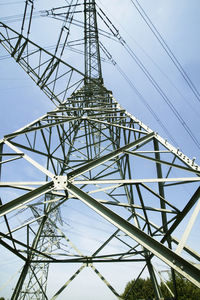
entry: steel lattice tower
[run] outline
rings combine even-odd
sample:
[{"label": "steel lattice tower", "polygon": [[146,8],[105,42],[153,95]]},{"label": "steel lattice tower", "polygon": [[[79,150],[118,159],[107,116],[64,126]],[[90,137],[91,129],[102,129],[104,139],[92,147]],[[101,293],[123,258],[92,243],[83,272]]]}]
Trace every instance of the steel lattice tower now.
[{"label": "steel lattice tower", "polygon": [[[132,264],[141,261],[141,275],[143,268],[147,268],[153,284],[156,300],[162,297],[152,260],[156,257],[171,268],[171,273],[174,280],[174,298],[178,299],[176,293],[175,270],[200,288],[200,270],[192,263],[200,260],[200,255],[186,245],[186,241],[200,206],[199,198],[200,192],[199,183],[200,167],[144,124],[126,111],[114,98],[111,92],[104,86],[102,74],[95,0],[84,0],[84,43],[85,73],[81,72],[59,56],[51,53],[34,43],[27,37],[0,22],[0,43],[52,101],[57,107],[33,122],[13,133],[6,135],[0,142],[0,165],[2,205],[0,207],[0,215],[3,222],[0,241],[1,245],[25,262],[11,299],[55,299],[60,296],[67,286],[87,266],[100,277],[119,300],[119,294],[96,268],[97,263],[128,262]],[[82,253],[81,244],[76,246],[63,229],[62,213],[67,214],[65,204],[72,206],[77,202],[82,203],[106,222],[111,224],[110,231],[105,240],[94,250],[89,248],[87,253]],[[62,286],[58,286],[58,292],[47,298],[48,277],[49,267],[55,263],[66,264],[81,264],[74,275]],[[188,225],[182,238],[178,240],[174,235],[194,206],[195,210],[188,221]],[[113,241],[121,245],[121,252],[110,251]],[[13,219],[20,212],[21,226],[17,225]],[[190,196],[184,192],[183,186],[189,186]],[[17,196],[13,198],[7,191],[14,191]],[[91,227],[95,226],[95,221],[91,221]],[[33,170],[30,176],[29,169]],[[73,4],[70,9],[74,10]],[[85,237],[87,242],[87,231]]]}]

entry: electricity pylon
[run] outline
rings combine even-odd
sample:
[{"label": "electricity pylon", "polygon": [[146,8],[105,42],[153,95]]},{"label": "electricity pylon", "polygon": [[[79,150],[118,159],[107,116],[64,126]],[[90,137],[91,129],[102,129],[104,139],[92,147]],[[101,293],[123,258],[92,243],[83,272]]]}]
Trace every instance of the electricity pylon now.
[{"label": "electricity pylon", "polygon": [[[25,262],[11,299],[57,299],[75,277],[87,266],[93,270],[113,293],[116,297],[120,298],[119,294],[97,269],[96,264],[120,262],[141,263],[141,273],[146,266],[153,284],[156,300],[162,297],[153,263],[156,257],[170,267],[174,281],[174,297],[177,298],[174,271],[178,272],[200,288],[200,270],[189,261],[200,261],[200,255],[187,246],[186,242],[193,224],[200,209],[199,166],[135,117],[127,112],[114,98],[111,92],[104,85],[102,74],[95,0],[84,0],[84,46],[85,72],[80,71],[62,59],[61,50],[59,55],[53,54],[34,43],[27,37],[0,22],[0,43],[52,101],[56,108],[33,122],[11,134],[6,135],[0,142],[0,160],[2,205],[0,207],[0,215],[3,221],[0,244]],[[66,205],[73,207],[77,202],[84,205],[111,225],[108,233],[104,235],[104,241],[98,242],[95,249],[91,248],[84,253],[82,243],[76,245],[63,230],[63,213],[68,217]],[[57,264],[82,264],[76,272],[63,286],[59,286],[58,291],[53,295],[47,296],[49,266]],[[175,236],[187,216],[187,226],[180,240]],[[122,251],[114,251],[112,246],[117,243]],[[76,6],[72,0],[69,9],[73,10]],[[16,219],[16,215],[20,215],[20,225]],[[95,221],[91,219],[91,227],[95,227]],[[84,217],[86,207],[81,213]],[[64,37],[61,30],[60,40]],[[184,190],[188,185],[189,193]],[[87,244],[87,232],[84,238]],[[190,213],[194,206],[192,216]]]}]

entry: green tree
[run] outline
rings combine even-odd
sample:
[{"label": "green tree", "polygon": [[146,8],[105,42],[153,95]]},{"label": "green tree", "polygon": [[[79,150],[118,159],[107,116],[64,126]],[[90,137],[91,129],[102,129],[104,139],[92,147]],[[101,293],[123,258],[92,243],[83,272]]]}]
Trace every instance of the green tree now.
[{"label": "green tree", "polygon": [[140,279],[130,281],[127,285],[126,284],[125,290],[122,296],[122,298],[127,300],[146,299],[153,299],[154,297],[154,292],[152,284],[150,279],[149,278],[145,279],[139,278]]},{"label": "green tree", "polygon": [[[129,300],[137,300],[142,299],[147,300],[151,300],[155,298],[155,296],[152,284],[150,279],[149,278],[145,279],[140,278],[137,280],[133,280],[129,282],[126,286],[123,294],[122,295],[122,299]],[[176,281],[178,297],[178,300],[200,300],[200,289],[194,285],[186,279],[180,275],[176,273]],[[166,287],[162,282],[160,286],[160,287],[162,294],[162,295],[165,300],[171,300],[173,299],[171,295]],[[166,283],[173,293],[173,282],[171,278],[170,278]]]},{"label": "green tree", "polygon": [[[177,273],[176,274],[176,281],[178,297],[179,300],[196,300],[200,299],[200,289],[192,284],[192,283],[182,276]],[[162,282],[161,285],[161,290],[163,294],[164,297],[168,297],[170,296],[169,292],[166,287]],[[171,279],[170,279],[166,282],[170,289],[173,291],[173,283]]]}]

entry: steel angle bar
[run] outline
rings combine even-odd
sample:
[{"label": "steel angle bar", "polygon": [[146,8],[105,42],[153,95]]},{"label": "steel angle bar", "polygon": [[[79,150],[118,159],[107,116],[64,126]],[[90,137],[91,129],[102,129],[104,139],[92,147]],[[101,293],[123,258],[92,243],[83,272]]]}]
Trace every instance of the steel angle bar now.
[{"label": "steel angle bar", "polygon": [[97,180],[74,180],[73,183],[78,185],[93,184],[118,184],[122,185],[127,184],[149,183],[159,182],[157,183],[166,182],[196,182],[200,181],[200,177],[184,177],[182,178],[164,178],[140,179],[119,179]]},{"label": "steel angle bar", "polygon": [[133,291],[136,284],[138,280],[141,276],[147,266],[147,265],[146,263],[135,280],[134,284],[132,285],[131,286],[128,290],[126,294],[125,293],[125,297],[124,300],[127,300],[131,292]]},{"label": "steel angle bar", "polygon": [[[88,194],[92,194],[102,191],[106,191],[112,189],[113,190],[117,188],[122,186],[122,184],[116,184],[118,185],[113,185],[98,189],[94,190],[88,192]],[[75,181],[72,183],[76,184],[76,181]],[[95,183],[96,185],[96,182]]]},{"label": "steel angle bar", "polygon": [[[192,256],[197,260],[200,261],[200,255],[191,248],[186,245],[185,244],[184,249],[185,251]],[[152,227],[158,231],[163,235],[163,231],[155,224],[151,222],[148,223],[152,226],[150,227]],[[171,239],[174,244],[178,245],[180,241],[176,237],[171,235]],[[136,215],[142,220],[145,221],[144,215],[143,217],[141,214],[137,213]],[[171,228],[169,229],[167,233],[171,234],[172,232],[173,231],[174,231],[176,227],[175,226],[171,232]],[[165,235],[161,242],[164,243],[165,239]],[[179,214],[177,218],[179,218]]]},{"label": "steel angle bar", "polygon": [[52,181],[49,182],[43,185],[38,188],[34,189],[34,190],[27,193],[1,206],[0,207],[0,216],[2,216],[14,210],[27,203],[44,194],[48,192],[54,188],[54,182]]},{"label": "steel angle bar", "polygon": [[114,127],[116,127],[130,131],[137,132],[142,133],[140,134],[145,134],[146,136],[147,132],[145,131],[140,130],[133,128],[129,127],[118,124],[105,121],[100,121],[100,120],[88,117],[87,120],[90,121],[97,123],[104,124]]},{"label": "steel angle bar", "polygon": [[104,283],[111,291],[114,295],[118,297],[118,299],[122,299],[118,293],[116,291],[111,285],[105,278],[96,268],[97,267],[92,266],[94,265],[92,263],[90,266],[92,269],[97,275]]},{"label": "steel angle bar", "polygon": [[196,159],[191,159],[185,155],[178,149],[168,143],[168,142],[158,135],[157,134],[155,138],[160,142],[158,143],[160,143],[166,148],[170,150],[171,152],[172,153],[187,166],[198,172],[200,172],[200,166],[195,163],[194,160]]},{"label": "steel angle bar", "polygon": [[129,249],[128,251],[120,253],[114,253],[116,254],[111,253],[111,254],[100,255],[93,257],[94,256],[90,257],[87,258],[93,259],[92,258],[96,259],[100,259],[103,258],[101,259],[105,258],[104,259],[108,258],[109,259],[117,257],[117,260],[125,259],[124,260],[127,258],[128,260],[128,258],[133,256],[135,257],[137,255],[143,255],[144,253],[144,251],[140,250],[141,251],[137,251],[134,249],[136,246],[135,247],[131,247],[129,244],[124,242],[124,244],[126,244]]},{"label": "steel angle bar", "polygon": [[[20,149],[22,149],[38,154],[45,157],[48,157],[48,154],[44,152],[42,152],[37,150],[24,145],[14,142],[14,140],[12,140],[12,145],[17,146],[15,147],[20,147]],[[55,156],[51,154],[51,157],[54,159],[58,160],[63,161],[62,159]],[[22,155],[24,156],[24,154],[22,151],[21,154]]]},{"label": "steel angle bar", "polygon": [[30,265],[28,261],[27,260],[23,268],[20,276],[17,283],[15,288],[14,291],[13,296],[12,294],[11,300],[15,300],[19,299],[18,297],[22,286],[28,271],[29,267],[29,265]]},{"label": "steel angle bar", "polygon": [[10,142],[5,140],[4,143],[10,148],[17,153],[22,154],[23,154],[23,158],[33,165],[35,167],[48,176],[48,177],[53,178],[54,178],[55,175],[51,172],[38,163],[29,156],[26,154],[25,154],[15,146],[11,143]]},{"label": "steel angle bar", "polygon": [[173,251],[166,247],[162,244],[155,240],[144,232],[115,213],[78,188],[69,182],[67,189],[71,193],[96,212],[112,224],[121,230],[130,237],[152,253],[160,259],[179,273],[185,277],[197,286],[200,287],[200,270],[194,266],[186,260],[173,252]]},{"label": "steel angle bar", "polygon": [[[6,28],[4,29],[9,30],[14,33],[15,33],[18,38],[19,36],[19,39],[23,39],[22,38],[29,43],[35,47],[38,48],[50,56],[50,57],[55,58],[60,62],[61,62],[65,65],[71,69],[75,71],[84,77],[84,74],[80,71],[64,61],[59,58],[58,58],[51,53],[45,49],[39,46],[35,43],[24,37],[17,32],[18,31],[13,30],[13,29],[2,22],[0,22],[1,27]],[[8,47],[4,45],[4,41],[3,40],[1,42],[5,48],[6,48],[9,53],[10,53],[10,51]],[[5,42],[9,43],[8,42],[8,39],[6,39]]]},{"label": "steel angle bar", "polygon": [[13,229],[9,232],[6,233],[6,235],[10,235],[9,234],[17,231],[35,222],[36,222],[46,216],[44,214],[39,217],[29,221],[20,226],[17,227]]},{"label": "steel angle bar", "polygon": [[[49,124],[41,125],[37,124],[35,124],[39,126],[36,127],[28,128],[16,133],[12,133],[5,136],[5,138],[13,138],[22,134],[29,133],[29,132],[38,131],[45,128],[49,128],[54,127],[61,124],[66,123],[70,120],[55,120],[54,123],[50,123],[49,121]],[[76,120],[80,118],[75,118],[72,120]]]},{"label": "steel angle bar", "polygon": [[193,226],[200,211],[200,200],[198,200],[197,204],[192,214],[192,216],[191,216],[186,228],[181,239],[175,252],[178,254],[180,254],[182,251],[188,238]]},{"label": "steel angle bar", "polygon": [[200,187],[199,187],[188,202],[187,203],[183,210],[178,214],[176,219],[169,229],[168,230],[163,238],[161,242],[163,243],[167,240],[168,236],[170,236],[182,221],[192,208],[198,200],[200,197]]},{"label": "steel angle bar", "polygon": [[[31,260],[30,263],[33,264],[43,263],[56,264],[64,263],[67,264],[80,264],[82,263],[87,265],[92,264],[97,264],[108,263],[106,264],[113,263],[121,263],[140,262],[144,262],[147,260],[144,258],[115,258],[109,259],[111,258],[105,258],[107,259],[101,258],[90,257],[84,256],[86,257],[71,259],[54,259],[52,256],[50,261],[50,259],[45,259],[37,260],[39,259]],[[46,256],[48,255],[43,253],[43,254],[41,255]]]},{"label": "steel angle bar", "polygon": [[[187,245],[185,243],[183,250],[184,248],[184,252],[185,251],[195,259],[199,261],[200,263],[200,254],[195,251]],[[178,245],[180,241],[176,237],[172,236],[171,235],[172,242],[176,244],[177,245]]]},{"label": "steel angle bar", "polygon": [[[61,109],[58,108],[61,107],[62,103],[60,106],[54,110],[50,111],[47,112],[47,116],[50,118],[61,120],[65,120],[68,121],[78,118],[71,115],[67,115],[67,111],[66,106],[62,106],[64,107]],[[65,116],[64,114],[65,112]]]},{"label": "steel angle bar", "polygon": [[112,159],[123,153],[125,151],[137,146],[137,145],[148,141],[152,139],[155,134],[154,132],[153,132],[129,144],[117,149],[110,153],[92,161],[77,169],[69,173],[68,174],[68,178],[73,178],[78,176],[100,165],[111,159]]},{"label": "steel angle bar", "polygon": [[[42,116],[35,120],[31,122],[25,126],[13,132],[12,134],[16,135],[16,136],[22,132],[28,129],[32,126],[36,124],[40,121],[41,121],[47,117],[48,117],[48,114],[46,114]],[[10,135],[9,134],[7,135],[6,136],[6,137]]]},{"label": "steel angle bar", "polygon": [[[120,231],[121,230],[117,229],[101,246],[94,252],[92,256],[95,257],[101,250],[105,248],[107,244],[109,244],[110,241],[115,238]],[[133,217],[131,216],[126,220],[128,221]]]},{"label": "steel angle bar", "polygon": [[[173,146],[165,139],[160,136],[156,133],[155,134],[154,138],[157,139],[160,144],[161,144],[173,154],[177,156],[184,164],[193,169],[197,171],[200,171],[200,166],[194,163],[194,160],[191,159],[185,155],[178,149]],[[149,133],[153,132],[152,131],[149,127],[142,122],[131,114],[125,110],[125,114],[135,122],[139,125],[145,130]],[[123,107],[118,103],[116,99],[112,96],[112,99],[114,103],[116,103],[119,109],[123,109]]]},{"label": "steel angle bar", "polygon": [[23,256],[23,255],[19,253],[20,252],[10,246],[9,244],[2,240],[2,238],[0,238],[0,245],[1,245],[13,253],[24,261],[26,261],[27,258]]},{"label": "steel angle bar", "polygon": [[[50,144],[47,142],[43,129],[41,129],[41,134],[43,139],[44,145],[45,149],[46,147],[46,152],[48,155],[48,164],[47,162],[48,168],[50,164],[51,164],[53,172],[56,174],[57,172],[56,168],[54,164],[54,162],[51,156],[50,148]],[[50,143],[51,137],[51,136],[50,134],[49,141]]]},{"label": "steel angle bar", "polygon": [[158,276],[159,277],[161,282],[165,285],[166,288],[169,292],[173,298],[171,299],[174,299],[174,295],[169,287],[165,281],[162,275],[161,274],[162,271],[157,271],[156,268],[153,267],[154,271]]},{"label": "steel angle bar", "polygon": [[[131,154],[137,154],[143,156],[140,154],[151,154],[160,153],[160,154],[162,153],[167,154],[172,153],[168,150],[143,150],[139,151],[141,150],[135,150],[137,151],[132,152],[134,151],[130,151]],[[152,158],[153,160],[155,159],[153,158]],[[148,156],[147,158],[149,158]],[[145,157],[146,159],[146,156]]]},{"label": "steel angle bar", "polygon": [[143,188],[147,190],[157,198],[163,201],[169,206],[175,210],[173,211],[180,212],[180,210],[178,209],[163,197],[159,194],[153,190],[148,186],[142,183],[141,185]]},{"label": "steel angle bar", "polygon": [[[132,151],[126,151],[125,153],[129,154],[145,159],[155,161],[156,163],[168,165],[172,167],[182,169],[186,171],[195,173],[200,175],[200,171],[197,171],[193,169],[179,165],[172,163],[162,160],[151,157],[150,157],[143,155],[136,153],[138,152]],[[159,151],[154,151],[151,153],[162,153]],[[166,152],[169,153],[171,152]]]},{"label": "steel angle bar", "polygon": [[56,229],[67,242],[75,251],[76,253],[82,257],[83,255],[80,250],[76,247],[66,235],[67,234],[64,234],[62,230],[50,219],[49,218],[49,222],[53,225],[52,226],[56,228]]},{"label": "steel angle bar", "polygon": [[[128,208],[143,209],[157,212],[163,212],[177,214],[177,211],[173,211],[173,210],[159,208],[147,206],[144,206],[144,207],[140,205],[125,203],[114,201],[105,200],[99,199],[96,198],[96,199],[98,202],[110,205]],[[88,194],[90,194],[89,192]]]},{"label": "steel angle bar", "polygon": [[12,159],[7,160],[0,162],[0,165],[2,165],[6,163],[7,165],[7,163],[15,161],[22,158],[23,156],[22,155],[17,157],[16,157]]},{"label": "steel angle bar", "polygon": [[[48,260],[45,261],[44,259],[39,260],[39,262],[54,262],[55,260],[55,259],[47,254],[44,253],[39,250],[37,250],[35,245],[31,246],[28,245],[22,242],[21,241],[11,237],[1,232],[0,233],[0,244],[5,245],[6,243],[2,240],[4,239],[15,242],[17,244],[25,248],[27,250],[21,251],[23,250],[16,250],[16,252],[12,251],[16,249],[14,249],[8,245],[9,247],[7,248],[11,250],[11,251],[17,255],[17,252],[20,256],[20,252],[24,252],[28,253],[25,251],[28,250],[32,252],[32,254],[34,253],[41,257],[43,257]],[[38,239],[38,237],[36,233],[36,242]],[[27,257],[23,259],[27,261]],[[31,262],[29,259],[29,263]],[[44,218],[43,219],[44,221]]]},{"label": "steel angle bar", "polygon": [[37,274],[36,274],[31,266],[32,265],[29,266],[32,273],[34,275],[35,279],[39,286],[40,290],[41,293],[42,291],[42,296],[43,294],[42,298],[48,300],[48,298],[45,291],[44,290],[42,284],[37,276]]},{"label": "steel angle bar", "polygon": [[59,290],[50,300],[55,300],[64,290],[72,281],[73,280],[77,277],[77,276],[86,266],[84,263],[74,274]]},{"label": "steel angle bar", "polygon": [[1,175],[2,167],[2,163],[3,149],[4,144],[0,139],[0,181],[1,179]]}]

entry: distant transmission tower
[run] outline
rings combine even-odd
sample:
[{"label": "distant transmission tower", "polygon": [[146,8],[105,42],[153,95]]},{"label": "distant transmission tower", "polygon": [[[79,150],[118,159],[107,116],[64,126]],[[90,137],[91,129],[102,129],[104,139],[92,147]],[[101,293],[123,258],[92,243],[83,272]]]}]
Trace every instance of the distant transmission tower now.
[{"label": "distant transmission tower", "polygon": [[[162,297],[153,261],[156,257],[170,267],[174,284],[173,297],[177,299],[175,271],[187,278],[195,285],[200,287],[200,270],[190,262],[200,262],[200,255],[187,246],[186,242],[200,208],[200,190],[199,183],[200,167],[194,162],[125,110],[113,97],[112,92],[106,89],[103,82],[95,0],[85,0],[82,4],[75,0],[61,10],[67,13],[60,14],[59,8],[50,10],[54,18],[65,17],[65,23],[62,28],[56,50],[53,54],[29,40],[33,3],[29,0],[26,4],[21,34],[15,31],[3,23],[0,23],[0,43],[52,101],[55,105],[55,109],[17,131],[7,135],[0,141],[0,170],[1,180],[0,184],[1,198],[0,214],[2,222],[0,237],[0,244],[24,261],[24,266],[12,294],[11,300],[50,299],[62,298],[62,294],[69,284],[87,266],[98,275],[119,300],[120,295],[97,269],[96,264],[101,263],[128,262],[133,265],[139,261],[141,265],[141,273],[146,268],[153,284],[156,300]],[[70,226],[69,208],[77,207],[78,203],[85,208],[89,207],[92,215],[100,215],[103,221],[111,225],[103,241],[99,242],[95,250],[89,248],[84,254],[83,237],[78,245],[67,234],[68,226],[63,230],[66,221]],[[84,12],[84,54],[85,72],[83,73],[61,58],[68,40],[69,30],[66,22],[71,23],[76,9]],[[55,295],[47,296],[49,267],[58,264],[81,264],[75,273],[63,286],[59,285]],[[174,235],[188,216],[186,229],[180,240]],[[95,219],[91,217],[90,226],[95,230],[96,226]],[[116,242],[122,250],[114,251],[112,247]],[[87,229],[84,236],[87,245]],[[26,26],[28,35],[23,33]],[[27,9],[31,10],[27,19]],[[184,189],[187,185],[190,194]],[[86,210],[82,209],[82,217]]]}]

